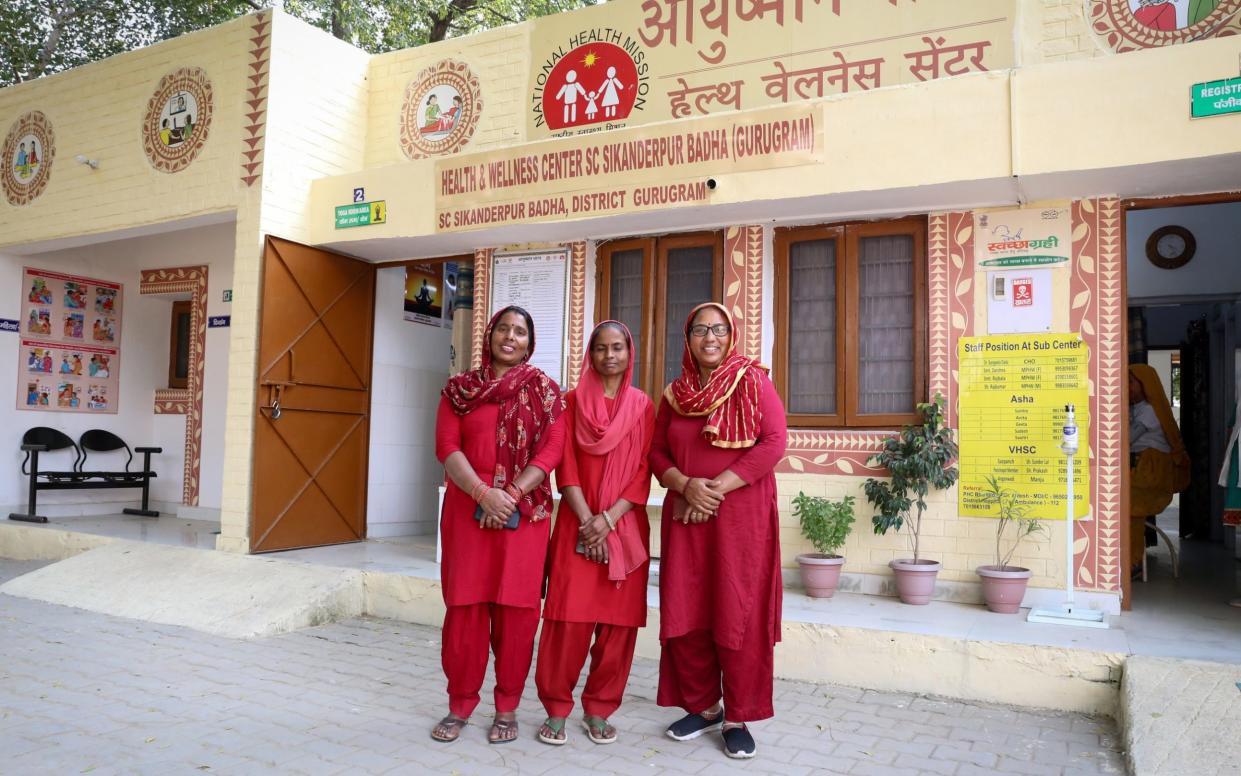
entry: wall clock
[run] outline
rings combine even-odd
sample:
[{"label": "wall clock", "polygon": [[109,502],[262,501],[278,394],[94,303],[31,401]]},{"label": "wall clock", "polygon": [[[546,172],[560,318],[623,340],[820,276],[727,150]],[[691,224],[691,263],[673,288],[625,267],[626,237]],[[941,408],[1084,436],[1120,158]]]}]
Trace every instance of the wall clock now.
[{"label": "wall clock", "polygon": [[1186,265],[1194,256],[1196,249],[1196,241],[1192,233],[1186,228],[1176,225],[1167,225],[1153,231],[1146,242],[1146,254],[1149,261],[1154,265],[1163,269],[1175,270]]}]

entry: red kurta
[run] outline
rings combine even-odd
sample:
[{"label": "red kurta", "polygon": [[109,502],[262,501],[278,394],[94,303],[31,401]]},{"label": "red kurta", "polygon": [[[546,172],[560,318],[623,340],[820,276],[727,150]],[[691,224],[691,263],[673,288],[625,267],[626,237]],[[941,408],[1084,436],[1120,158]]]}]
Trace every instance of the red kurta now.
[{"label": "red kurta", "polygon": [[681,496],[669,490],[662,512],[660,586],[661,641],[683,636],[697,630],[711,630],[716,643],[730,650],[740,649],[750,628],[764,629],[766,643],[779,642],[782,599],[775,466],[786,450],[787,429],[783,405],[772,383],[764,376],[760,403],[762,418],[757,444],[749,448],[730,449],[713,446],[700,436],[707,418],[682,417],[661,401],[650,456],[651,469],[660,479],[673,466],[689,477],[715,478],[728,468],[749,484],[727,494],[717,516],[699,524],[686,525],[672,519]]},{"label": "red kurta", "polygon": [[[474,518],[476,503],[449,478],[441,518],[442,565],[441,570],[443,596],[447,606],[493,603],[515,607],[538,608],[550,527],[548,519],[535,523],[523,516],[517,529],[483,530]],[[500,404],[488,403],[463,416],[455,415],[447,399],[441,398],[437,415],[436,456],[442,462],[454,451],[462,451],[478,476],[490,484],[494,475],[497,459],[496,438]],[[565,418],[563,414],[547,432],[541,449],[531,458],[530,463],[549,473],[559,465],[564,444]]]},{"label": "red kurta", "polygon": [[[575,551],[578,538],[579,520],[567,503],[562,500],[552,537],[551,562],[547,596],[543,612],[544,619],[638,627],[646,625],[646,595],[649,561],[628,575],[619,587],[608,579],[608,565],[590,561]],[[598,503],[606,458],[582,452],[575,443],[575,391],[567,394],[564,453],[557,475],[557,487],[579,486],[593,514],[613,505]],[[645,509],[650,489],[650,470],[647,461],[643,460],[634,476],[619,495],[636,507],[616,520],[634,520],[649,553],[649,523]],[[648,405],[646,427],[652,427],[653,406]],[[649,449],[651,442],[649,437],[643,441],[642,450]],[[614,399],[605,399],[611,412],[614,407]]]}]

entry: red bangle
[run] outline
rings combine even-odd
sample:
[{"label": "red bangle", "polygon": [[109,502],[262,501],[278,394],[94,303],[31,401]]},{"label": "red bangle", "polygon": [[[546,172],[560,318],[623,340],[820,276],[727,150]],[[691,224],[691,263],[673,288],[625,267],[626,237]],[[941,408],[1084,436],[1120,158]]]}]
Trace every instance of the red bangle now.
[{"label": "red bangle", "polygon": [[506,484],[504,488],[505,493],[509,495],[516,501],[520,501],[524,494],[520,488],[515,483],[511,482]]},{"label": "red bangle", "polygon": [[472,489],[470,493],[471,499],[478,502],[483,494],[490,488],[485,481],[480,480]]}]

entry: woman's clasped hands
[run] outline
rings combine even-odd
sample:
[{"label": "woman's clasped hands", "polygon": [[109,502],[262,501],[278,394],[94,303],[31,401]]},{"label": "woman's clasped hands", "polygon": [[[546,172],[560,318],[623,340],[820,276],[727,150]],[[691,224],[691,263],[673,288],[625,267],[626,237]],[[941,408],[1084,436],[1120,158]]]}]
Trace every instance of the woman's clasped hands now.
[{"label": "woman's clasped hands", "polygon": [[480,521],[480,527],[486,529],[502,529],[512,514],[517,508],[517,504],[511,495],[501,489],[492,487],[487,489],[479,498],[478,503],[483,511],[483,517]]},{"label": "woman's clasped hands", "polygon": [[682,493],[688,505],[683,514],[683,521],[686,525],[693,523],[703,523],[716,514],[724,499],[724,494],[718,481],[699,477],[691,477],[685,483]]}]

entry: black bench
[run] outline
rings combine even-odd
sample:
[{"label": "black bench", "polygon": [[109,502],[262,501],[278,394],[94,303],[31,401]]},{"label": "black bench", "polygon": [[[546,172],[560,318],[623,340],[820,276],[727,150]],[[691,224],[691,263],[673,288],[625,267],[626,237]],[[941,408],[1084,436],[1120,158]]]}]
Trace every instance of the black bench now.
[{"label": "black bench", "polygon": [[[150,466],[150,455],[163,452],[161,447],[137,447],[132,451],[120,437],[106,430],[90,430],[83,433],[78,442],[58,430],[47,427],[34,427],[23,435],[21,448],[26,454],[20,470],[29,477],[28,513],[10,513],[9,519],[28,522],[47,523],[47,517],[37,515],[37,492],[43,490],[66,490],[120,488],[142,488],[141,509],[123,508],[123,513],[148,517],[158,517],[160,512],[149,509],[149,488],[151,479],[157,476]],[[123,450],[127,454],[124,470],[88,470],[87,465],[89,453],[108,453]],[[39,470],[39,454],[65,450],[73,449],[74,459],[70,468],[65,470]],[[134,451],[143,454],[143,466],[141,471],[130,471]]]}]

